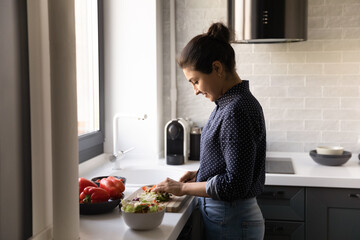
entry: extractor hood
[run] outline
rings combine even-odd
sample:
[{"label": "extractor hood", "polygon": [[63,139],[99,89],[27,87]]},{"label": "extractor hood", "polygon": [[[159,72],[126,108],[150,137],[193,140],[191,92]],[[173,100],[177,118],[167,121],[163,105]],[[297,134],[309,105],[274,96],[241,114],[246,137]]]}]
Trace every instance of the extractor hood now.
[{"label": "extractor hood", "polygon": [[234,31],[234,36],[231,42],[238,43],[271,43],[292,42],[305,41],[307,38],[307,0],[228,0],[228,25],[230,29]]}]

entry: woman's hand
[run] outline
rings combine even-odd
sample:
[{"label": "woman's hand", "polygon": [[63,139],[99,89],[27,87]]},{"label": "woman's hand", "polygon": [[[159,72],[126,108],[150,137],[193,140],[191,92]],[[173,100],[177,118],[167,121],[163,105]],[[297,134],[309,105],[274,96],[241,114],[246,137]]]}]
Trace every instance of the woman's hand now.
[{"label": "woman's hand", "polygon": [[181,196],[184,195],[183,188],[184,183],[176,181],[170,178],[166,178],[165,180],[157,184],[155,188],[151,191],[158,192],[167,192],[173,194],[177,196]]},{"label": "woman's hand", "polygon": [[196,175],[197,171],[188,171],[178,180],[183,183],[190,182],[195,182],[196,180]]}]

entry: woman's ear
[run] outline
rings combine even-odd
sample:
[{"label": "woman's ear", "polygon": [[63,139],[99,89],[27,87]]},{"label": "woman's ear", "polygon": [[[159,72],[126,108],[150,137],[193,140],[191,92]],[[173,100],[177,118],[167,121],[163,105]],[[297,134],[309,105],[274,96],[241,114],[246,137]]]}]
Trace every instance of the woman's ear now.
[{"label": "woman's ear", "polygon": [[212,63],[212,67],[214,71],[215,69],[215,72],[219,75],[221,75],[223,71],[223,66],[221,62],[219,61],[215,61]]}]

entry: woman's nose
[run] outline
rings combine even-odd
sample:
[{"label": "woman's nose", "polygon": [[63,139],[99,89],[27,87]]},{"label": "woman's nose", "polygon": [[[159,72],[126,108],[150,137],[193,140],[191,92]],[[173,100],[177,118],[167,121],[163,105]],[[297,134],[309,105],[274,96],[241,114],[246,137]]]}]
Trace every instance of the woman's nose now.
[{"label": "woman's nose", "polygon": [[194,94],[197,95],[201,92],[195,87],[197,86],[193,85]]}]

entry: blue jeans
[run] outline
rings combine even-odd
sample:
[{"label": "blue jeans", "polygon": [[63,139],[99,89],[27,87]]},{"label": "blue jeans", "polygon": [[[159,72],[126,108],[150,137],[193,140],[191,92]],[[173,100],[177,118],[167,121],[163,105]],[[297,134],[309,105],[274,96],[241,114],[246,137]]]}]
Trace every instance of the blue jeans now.
[{"label": "blue jeans", "polygon": [[264,237],[265,228],[263,216],[255,198],[247,199],[242,199],[231,202],[228,202],[199,197],[199,207],[203,218],[205,230],[205,235],[207,240],[219,239],[258,240],[262,240]]}]

